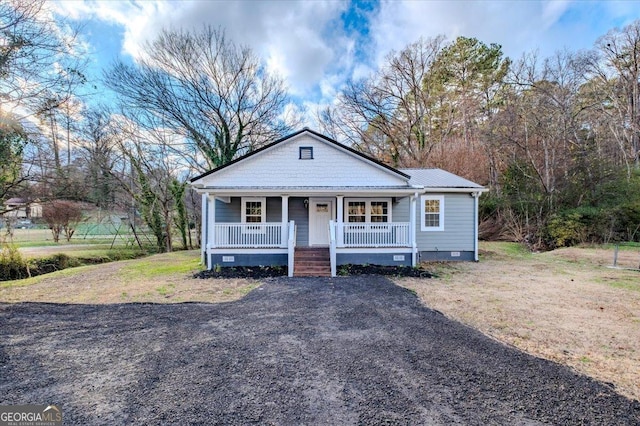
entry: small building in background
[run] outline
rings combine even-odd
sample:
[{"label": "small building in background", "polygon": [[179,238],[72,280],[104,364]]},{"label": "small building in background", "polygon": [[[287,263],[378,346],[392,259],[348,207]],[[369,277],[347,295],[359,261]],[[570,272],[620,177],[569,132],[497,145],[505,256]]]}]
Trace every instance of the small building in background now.
[{"label": "small building in background", "polygon": [[2,216],[22,219],[41,218],[42,216],[42,205],[38,199],[32,200],[17,198],[11,198],[5,201]]}]

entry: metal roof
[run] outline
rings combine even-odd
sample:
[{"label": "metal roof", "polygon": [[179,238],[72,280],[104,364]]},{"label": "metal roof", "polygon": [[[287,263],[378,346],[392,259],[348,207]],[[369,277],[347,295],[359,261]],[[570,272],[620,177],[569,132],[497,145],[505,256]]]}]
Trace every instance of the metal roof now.
[{"label": "metal roof", "polygon": [[435,169],[398,169],[402,172],[410,176],[410,185],[418,185],[423,186],[426,188],[475,188],[482,189],[483,186],[441,169],[433,168]]}]

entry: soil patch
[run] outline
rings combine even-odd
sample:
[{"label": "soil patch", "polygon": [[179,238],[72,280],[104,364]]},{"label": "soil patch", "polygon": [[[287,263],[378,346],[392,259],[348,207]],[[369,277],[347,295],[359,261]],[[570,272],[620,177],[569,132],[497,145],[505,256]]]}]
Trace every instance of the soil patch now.
[{"label": "soil patch", "polygon": [[204,279],[215,278],[227,278],[250,279],[259,279],[286,276],[287,274],[287,267],[271,267],[267,266],[253,267],[238,267],[224,267],[211,270],[205,270],[194,274],[194,278]]},{"label": "soil patch", "polygon": [[342,276],[361,275],[377,275],[403,277],[410,277],[431,278],[433,273],[421,268],[415,268],[407,266],[392,266],[370,265],[365,265],[350,264],[339,266],[338,274]]},{"label": "soil patch", "polygon": [[[259,267],[226,267],[203,271],[193,274],[195,278],[205,279],[210,278],[235,278],[258,279],[278,277],[287,275],[287,267],[277,267],[261,266]],[[359,265],[348,264],[339,266],[338,275],[342,276],[365,275],[376,275],[406,277],[414,277],[429,278],[433,275],[428,271],[421,268],[415,268],[404,266]]]},{"label": "soil patch", "polygon": [[606,385],[550,361],[539,359],[507,346],[425,307],[412,292],[397,286],[380,276],[361,276],[340,278],[270,279],[239,301],[215,305],[201,303],[80,305],[28,303],[24,304],[0,304],[0,404],[16,404],[40,400],[62,407],[65,424],[374,424],[482,425],[487,424],[590,424],[629,425],[640,424],[640,403],[622,397]]}]

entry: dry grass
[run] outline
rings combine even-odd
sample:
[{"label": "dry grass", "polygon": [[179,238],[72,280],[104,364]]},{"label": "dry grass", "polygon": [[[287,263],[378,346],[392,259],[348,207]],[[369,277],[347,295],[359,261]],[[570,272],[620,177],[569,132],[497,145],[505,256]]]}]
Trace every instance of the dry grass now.
[{"label": "dry grass", "polygon": [[[433,264],[426,266],[439,274],[439,278],[429,280],[411,279],[396,279],[397,284],[414,290],[424,303],[499,340],[532,354],[568,365],[581,372],[603,381],[615,384],[618,391],[627,396],[640,400],[640,272],[608,268],[613,259],[613,249],[583,248],[563,249],[541,254],[530,254],[509,243],[481,243],[482,254],[480,263]],[[640,256],[640,250],[619,252],[625,261],[635,262]]]},{"label": "dry grass", "polygon": [[257,282],[243,279],[209,280],[194,279],[191,275],[201,269],[198,251],[189,251],[156,255],[141,259],[68,269],[51,274],[35,277],[30,279],[0,283],[0,302],[19,302],[23,301],[61,303],[88,303],[92,304],[142,302],[149,303],[170,303],[196,301],[216,303],[237,300],[257,286]]}]

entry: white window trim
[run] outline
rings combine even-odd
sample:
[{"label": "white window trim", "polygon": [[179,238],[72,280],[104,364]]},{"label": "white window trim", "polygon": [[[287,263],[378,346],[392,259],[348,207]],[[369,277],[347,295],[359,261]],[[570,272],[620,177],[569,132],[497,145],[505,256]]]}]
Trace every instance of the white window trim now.
[{"label": "white window trim", "polygon": [[253,222],[249,222],[255,226],[254,228],[243,227],[243,233],[262,233],[266,232],[265,226],[260,226],[266,224],[266,197],[241,197],[241,223],[245,224],[249,223],[246,221],[246,206],[247,202],[255,202],[257,201],[262,203],[261,216],[261,222],[257,223]]},{"label": "white window trim", "polygon": [[[390,232],[390,227],[386,226],[392,223],[392,198],[344,198],[344,210],[343,212],[344,216],[343,220],[345,225],[352,227],[351,231],[372,232]],[[371,202],[386,202],[388,206],[388,222],[371,222]],[[365,202],[365,222],[348,222],[349,216],[348,212],[349,208],[349,202]],[[356,226],[366,224],[364,223],[373,225],[367,231],[363,225],[361,229],[356,228]],[[380,226],[380,229],[373,228],[373,226]]]},{"label": "white window trim", "polygon": [[[421,198],[420,209],[420,213],[421,231],[426,232],[437,232],[444,231],[444,219],[445,199],[444,195],[422,195]],[[425,206],[427,200],[439,200],[440,204],[439,219],[439,227],[426,226],[425,221],[425,213],[426,215]]]}]

